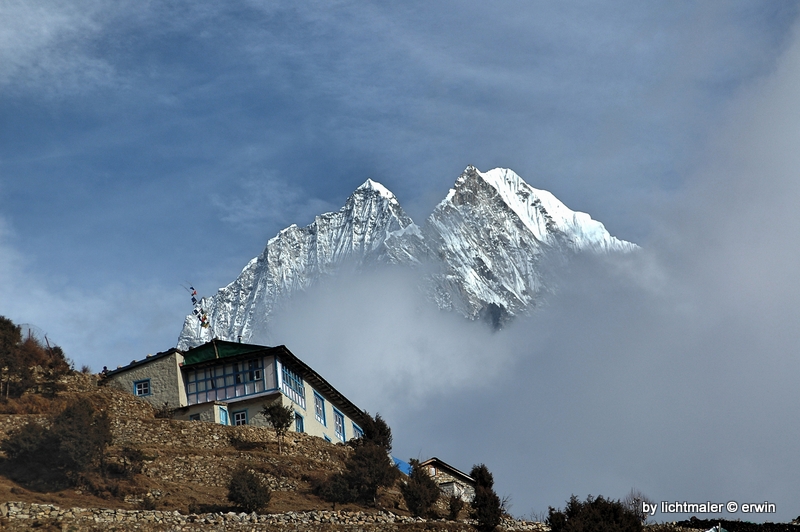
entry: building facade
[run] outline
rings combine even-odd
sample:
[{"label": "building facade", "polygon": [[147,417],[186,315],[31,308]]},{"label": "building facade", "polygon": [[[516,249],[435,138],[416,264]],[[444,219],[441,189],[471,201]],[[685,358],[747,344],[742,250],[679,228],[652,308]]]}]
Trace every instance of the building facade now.
[{"label": "building facade", "polygon": [[424,468],[436,483],[442,492],[447,496],[453,495],[468,503],[472,502],[475,495],[475,482],[472,477],[439,459],[434,457],[420,463],[420,467]]},{"label": "building facade", "polygon": [[104,383],[130,392],[159,408],[173,409],[175,419],[204,421],[232,425],[268,425],[261,411],[265,404],[278,400],[285,406],[289,406],[296,412],[293,430],[317,436],[332,442],[344,442],[364,435],[361,427],[367,414],[357,407],[318,374],[283,346],[270,347],[215,340],[184,352],[177,349],[171,349],[106,373]]}]

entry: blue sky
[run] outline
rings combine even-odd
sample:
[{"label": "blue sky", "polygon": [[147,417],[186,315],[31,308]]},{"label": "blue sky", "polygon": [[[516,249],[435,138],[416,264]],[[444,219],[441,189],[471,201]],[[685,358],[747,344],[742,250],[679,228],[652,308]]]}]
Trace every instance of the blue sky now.
[{"label": "blue sky", "polygon": [[[775,313],[769,293],[780,299],[788,291],[761,285],[792,270],[792,239],[764,238],[753,227],[790,229],[788,200],[796,192],[783,177],[795,161],[785,158],[794,145],[796,107],[776,108],[795,76],[792,65],[798,7],[794,2],[492,2],[408,2],[397,5],[363,2],[228,2],[216,6],[193,2],[99,1],[33,3],[9,0],[0,3],[0,315],[40,327],[80,365],[112,367],[174,345],[190,304],[181,284],[192,282],[205,296],[231,281],[277,231],[291,223],[308,224],[320,212],[335,210],[369,176],[391,189],[411,216],[420,224],[466,166],[512,168],[533,186],[549,190],[571,208],[588,212],[616,235],[654,251],[649,266],[637,265],[637,279],[692,279],[665,290],[685,290],[688,298],[672,307],[676,314],[710,301],[735,309],[726,332]],[[616,474],[613,468],[589,477],[603,482],[526,489],[504,461],[499,476],[515,494],[517,514],[562,504],[572,491],[619,496],[643,472]],[[650,491],[680,497],[679,479],[652,484]],[[772,321],[745,337],[785,339]],[[744,257],[757,253],[772,259],[757,276]],[[481,461],[479,447],[474,453],[451,451],[458,461]],[[676,318],[675,334],[705,333]],[[400,425],[420,413],[411,407],[394,413]],[[744,153],[771,153],[767,164],[745,158]],[[743,234],[759,245],[740,254]],[[726,278],[707,264],[726,265]],[[416,418],[420,426],[433,426],[433,418]],[[761,406],[780,410],[782,398]],[[631,316],[633,306],[621,308],[619,316]],[[579,459],[572,471],[587,470]]]}]

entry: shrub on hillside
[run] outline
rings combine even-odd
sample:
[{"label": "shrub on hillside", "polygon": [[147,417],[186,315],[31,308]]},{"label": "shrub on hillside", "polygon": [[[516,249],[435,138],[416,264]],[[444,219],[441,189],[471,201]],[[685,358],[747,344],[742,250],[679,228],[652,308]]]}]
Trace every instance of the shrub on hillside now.
[{"label": "shrub on hillside", "polygon": [[[0,398],[6,400],[19,397],[28,390],[36,390],[38,381],[38,391],[52,397],[61,387],[59,379],[71,371],[70,363],[59,346],[45,345],[32,336],[22,337],[21,328],[5,317],[0,316]],[[36,374],[33,368],[38,368]]]},{"label": "shrub on hillside", "polygon": [[51,434],[58,442],[58,454],[56,463],[68,471],[81,472],[98,465],[102,465],[106,448],[112,441],[109,417],[103,412],[97,412],[89,400],[82,398],[71,402],[65,410],[53,419],[50,430]]},{"label": "shrub on hillside", "polygon": [[312,483],[312,492],[319,497],[328,502],[331,502],[334,511],[336,508],[336,504],[344,504],[356,500],[356,494],[351,488],[347,479],[343,473],[335,473],[324,479],[315,479]]},{"label": "shrub on hillside", "polygon": [[356,447],[364,443],[370,443],[382,447],[386,453],[390,453],[392,449],[392,434],[389,426],[379,413],[373,417],[365,412],[366,416],[361,422],[364,426],[362,427],[363,435],[361,438],[353,439],[348,442],[349,445]]},{"label": "shrub on hillside", "polygon": [[148,456],[140,449],[136,447],[124,446],[118,454],[118,460],[114,462],[108,462],[105,466],[105,472],[112,476],[128,479],[133,479],[136,474],[142,473],[145,460],[154,458]]},{"label": "shrub on hillside", "polygon": [[257,476],[245,467],[241,466],[233,472],[228,485],[228,500],[247,513],[258,512],[267,506],[271,498],[271,492],[268,486]]},{"label": "shrub on hillside", "polygon": [[412,515],[417,517],[426,515],[438,499],[440,494],[439,487],[424,468],[420,466],[420,462],[415,459],[410,459],[411,472],[406,482],[401,485],[401,492],[408,508]]},{"label": "shrub on hillside", "polygon": [[460,513],[464,507],[464,502],[462,498],[456,495],[451,494],[448,499],[448,519],[452,521],[457,520]]},{"label": "shrub on hillside", "polygon": [[174,417],[175,409],[171,408],[168,402],[164,402],[162,405],[154,410],[154,417],[157,419],[171,419]]},{"label": "shrub on hillside", "polygon": [[346,462],[346,471],[329,476],[325,481],[315,483],[314,493],[333,504],[357,501],[374,506],[376,503],[378,488],[392,486],[399,476],[400,472],[389,457],[392,441],[391,429],[379,414],[373,418],[367,414],[362,421],[364,433],[363,437],[352,439],[346,444],[355,450]]},{"label": "shrub on hillside", "polygon": [[588,530],[599,532],[639,532],[643,530],[642,523],[639,516],[620,501],[607,499],[601,496],[594,498],[590,495],[585,502],[581,502],[574,494],[568,502],[564,511],[549,508],[549,514],[546,522],[550,527],[552,532],[580,532]]},{"label": "shrub on hillside", "polygon": [[60,413],[51,418],[49,427],[30,423],[13,432],[0,445],[8,458],[6,465],[11,468],[11,475],[22,482],[32,483],[38,486],[50,483],[59,484],[79,484],[83,472],[102,469],[106,447],[111,443],[110,423],[106,414],[97,411],[89,400],[81,398],[72,402]]},{"label": "shrub on hillside", "polygon": [[647,503],[653,506],[654,502],[638,489],[632,488],[631,490],[621,502],[627,509],[636,515],[643,524],[645,524],[650,516],[644,512],[643,505],[642,503]]}]

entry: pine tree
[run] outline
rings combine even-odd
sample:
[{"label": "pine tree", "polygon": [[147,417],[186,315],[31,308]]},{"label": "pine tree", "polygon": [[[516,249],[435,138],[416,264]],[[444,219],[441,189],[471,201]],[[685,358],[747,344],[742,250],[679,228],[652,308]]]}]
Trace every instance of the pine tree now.
[{"label": "pine tree", "polygon": [[401,485],[401,492],[408,508],[412,515],[418,517],[426,515],[438,499],[440,495],[440,491],[438,486],[428,473],[425,468],[420,467],[420,462],[415,459],[410,459],[411,472],[405,484]]},{"label": "pine tree", "polygon": [[606,499],[602,496],[595,498],[589,495],[584,503],[577,498],[574,494],[568,502],[564,511],[549,508],[549,514],[546,521],[552,532],[581,532],[587,530],[602,532],[639,532],[643,530],[641,519],[637,514],[626,506],[622,501]]},{"label": "pine tree", "polygon": [[368,442],[356,447],[352,455],[348,460],[346,465],[347,469],[345,476],[357,499],[375,506],[378,488],[391,486],[400,474],[399,470],[390,460],[389,456],[384,447]]},{"label": "pine tree", "polygon": [[473,516],[478,522],[477,528],[482,532],[490,532],[494,531],[501,521],[502,513],[502,504],[499,498],[493,489],[493,476],[484,464],[474,465],[471,471],[470,476],[476,481],[475,495],[471,504]]},{"label": "pine tree", "polygon": [[21,395],[33,382],[32,374],[29,366],[20,347],[22,343],[21,329],[10,320],[0,315],[0,371],[2,371],[2,381],[0,381],[0,397],[4,399]]}]

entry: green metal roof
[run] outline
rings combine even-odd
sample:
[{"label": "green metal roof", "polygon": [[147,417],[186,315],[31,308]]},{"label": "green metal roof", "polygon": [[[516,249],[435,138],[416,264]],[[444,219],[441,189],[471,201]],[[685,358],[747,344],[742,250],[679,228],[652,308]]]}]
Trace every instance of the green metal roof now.
[{"label": "green metal roof", "polygon": [[225,342],[223,341],[213,340],[205,344],[191,349],[184,353],[184,361],[183,365],[187,366],[216,359],[232,357],[265,350],[265,347],[248,344]]},{"label": "green metal roof", "polygon": [[183,353],[184,357],[183,367],[198,365],[202,367],[213,365],[215,360],[226,358],[253,356],[276,356],[285,365],[302,376],[312,387],[337,405],[337,407],[359,425],[363,427],[366,420],[367,413],[356,406],[330,384],[321,376],[282,345],[274,347],[262,346],[251,344],[237,343],[214,339],[207,343],[189,350]]}]

